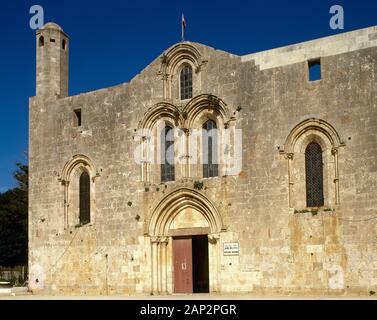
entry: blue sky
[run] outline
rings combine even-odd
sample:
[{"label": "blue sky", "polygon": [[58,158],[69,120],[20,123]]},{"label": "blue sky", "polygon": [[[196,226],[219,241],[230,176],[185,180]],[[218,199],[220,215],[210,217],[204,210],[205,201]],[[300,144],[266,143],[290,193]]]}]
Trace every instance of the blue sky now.
[{"label": "blue sky", "polygon": [[[71,95],[117,84],[128,81],[139,72],[168,47],[181,40],[181,14],[184,13],[187,22],[186,39],[204,44],[240,55],[299,42],[365,27],[377,25],[377,0],[330,1],[326,0],[297,1],[271,1],[211,0],[203,1],[191,0],[127,1],[123,0],[59,1],[29,1],[13,0],[1,4],[0,9],[0,109],[0,193],[16,185],[11,173],[16,169],[15,163],[27,161],[24,154],[28,144],[28,97],[35,95],[35,31],[29,28],[29,10],[32,5],[39,4],[44,8],[45,22],[53,21],[61,25],[70,37],[70,91]],[[329,8],[336,3],[342,5],[345,12],[345,30],[332,30],[329,26],[330,15]]]}]

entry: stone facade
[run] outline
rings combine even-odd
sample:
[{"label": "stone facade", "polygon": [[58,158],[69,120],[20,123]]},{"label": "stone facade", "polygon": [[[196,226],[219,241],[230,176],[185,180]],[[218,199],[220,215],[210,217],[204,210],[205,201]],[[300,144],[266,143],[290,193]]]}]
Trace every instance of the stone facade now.
[{"label": "stone facade", "polygon": [[[174,292],[172,245],[173,236],[207,233],[209,253],[209,285],[211,293],[230,293],[322,295],[366,295],[377,288],[377,26],[296,45],[243,56],[238,56],[193,42],[178,43],[167,50],[128,83],[74,96],[68,96],[68,59],[69,39],[59,26],[50,23],[37,32],[37,95],[30,99],[30,131],[29,286],[33,291],[54,294],[168,294]],[[242,154],[236,159],[242,170],[236,173],[220,162],[218,177],[204,179],[201,165],[191,162],[190,154],[177,155],[183,160],[175,165],[175,181],[161,184],[160,165],[145,161],[140,164],[134,161],[135,150],[140,150],[142,160],[148,151],[140,129],[150,129],[154,136],[156,123],[161,119],[183,130],[186,143],[192,143],[189,129],[200,128],[206,119],[213,119],[221,132],[242,130]],[[324,205],[316,209],[306,207],[305,182],[305,147],[312,141],[319,142],[323,151],[323,183]],[[90,174],[90,224],[79,224],[78,178],[83,171]],[[193,68],[193,98],[181,101],[179,93],[179,74],[183,64]],[[308,60],[321,58],[321,81],[308,81]],[[222,247],[229,242],[239,242],[239,255],[225,256]],[[203,181],[203,188],[193,187],[196,181]]]}]

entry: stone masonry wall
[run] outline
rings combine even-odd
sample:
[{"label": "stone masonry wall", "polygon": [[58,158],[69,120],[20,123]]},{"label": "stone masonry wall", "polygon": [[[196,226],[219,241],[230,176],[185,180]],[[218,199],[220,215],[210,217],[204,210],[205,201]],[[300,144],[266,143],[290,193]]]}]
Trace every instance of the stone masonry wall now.
[{"label": "stone masonry wall", "polygon": [[[220,256],[218,275],[220,293],[293,294],[357,294],[366,295],[377,286],[376,218],[377,206],[377,51],[376,46],[322,57],[322,81],[308,82],[307,60],[258,69],[259,58],[251,56],[246,59],[195,43],[189,43],[199,50],[206,63],[201,73],[201,92],[215,95],[224,101],[235,117],[235,127],[243,131],[242,171],[238,175],[203,179],[197,176],[163,184],[153,183],[146,186],[141,180],[140,167],[133,158],[137,125],[148,108],[163,100],[163,86],[159,74],[161,58],[156,59],[130,82],[114,87],[56,100],[34,97],[30,99],[30,179],[29,242],[30,286],[33,291],[55,294],[149,294],[151,290],[151,265],[150,238],[145,236],[147,222],[156,204],[172,191],[183,187],[193,189],[194,180],[202,180],[205,186],[201,191],[219,210],[226,228],[220,235],[219,249],[226,242],[240,242],[240,256]],[[345,144],[338,150],[340,202],[319,210],[318,214],[298,212],[301,208],[289,207],[288,161],[282,152],[287,136],[296,125],[309,118],[323,119],[334,127]],[[65,165],[78,153],[91,159],[96,176],[92,185],[94,194],[93,221],[88,225],[66,227],[64,221],[64,186],[59,180]],[[73,110],[82,109],[82,127],[73,127]],[[299,182],[294,180],[299,174],[299,167],[293,169],[293,197],[306,191],[294,188]],[[329,181],[329,197],[333,197],[333,183]],[[173,104],[180,105],[179,101],[171,100]]]}]

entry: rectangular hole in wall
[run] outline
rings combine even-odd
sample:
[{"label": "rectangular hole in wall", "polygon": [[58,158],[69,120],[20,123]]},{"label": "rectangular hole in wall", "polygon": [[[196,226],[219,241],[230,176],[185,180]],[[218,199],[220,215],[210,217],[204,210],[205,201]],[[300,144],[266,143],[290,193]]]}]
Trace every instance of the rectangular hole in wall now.
[{"label": "rectangular hole in wall", "polygon": [[55,39],[51,38],[50,41],[51,42],[55,42]]},{"label": "rectangular hole in wall", "polygon": [[321,80],[321,62],[320,58],[316,59],[315,59],[308,61],[309,80],[310,81],[316,81]]},{"label": "rectangular hole in wall", "polygon": [[74,126],[78,127],[82,125],[82,114],[81,109],[77,109],[75,110],[74,111]]}]

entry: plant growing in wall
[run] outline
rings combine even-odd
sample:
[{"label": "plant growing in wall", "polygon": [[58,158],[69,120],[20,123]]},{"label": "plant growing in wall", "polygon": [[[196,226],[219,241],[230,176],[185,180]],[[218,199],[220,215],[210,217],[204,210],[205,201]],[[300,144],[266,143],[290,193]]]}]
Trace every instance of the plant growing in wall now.
[{"label": "plant growing in wall", "polygon": [[200,190],[203,189],[204,183],[200,181],[194,181],[194,189]]},{"label": "plant growing in wall", "polygon": [[215,96],[212,94],[210,94],[208,98],[213,104],[218,104],[219,102],[219,98]]},{"label": "plant growing in wall", "polygon": [[317,215],[319,211],[318,212],[318,208],[313,208],[310,212],[312,213],[312,217],[313,216]]},{"label": "plant growing in wall", "polygon": [[294,212],[294,214],[305,213],[311,213],[313,217],[314,216],[315,216],[320,212],[333,212],[336,210],[329,208],[311,208],[309,209],[305,209],[299,210],[295,209]]}]

